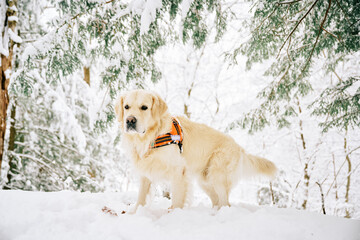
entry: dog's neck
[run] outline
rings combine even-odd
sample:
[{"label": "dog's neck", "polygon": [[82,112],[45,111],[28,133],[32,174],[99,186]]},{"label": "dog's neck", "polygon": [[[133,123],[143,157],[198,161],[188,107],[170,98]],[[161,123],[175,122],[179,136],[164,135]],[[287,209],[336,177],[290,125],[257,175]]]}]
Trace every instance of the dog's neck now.
[{"label": "dog's neck", "polygon": [[133,149],[131,149],[134,158],[143,158],[145,154],[152,150],[150,149],[149,148],[150,144],[155,140],[158,135],[164,134],[171,131],[172,119],[171,115],[167,112],[160,118],[160,121],[155,123],[155,124],[146,130],[145,134],[125,134],[124,137],[126,142],[138,143],[135,145],[129,144],[129,146],[133,146]]}]

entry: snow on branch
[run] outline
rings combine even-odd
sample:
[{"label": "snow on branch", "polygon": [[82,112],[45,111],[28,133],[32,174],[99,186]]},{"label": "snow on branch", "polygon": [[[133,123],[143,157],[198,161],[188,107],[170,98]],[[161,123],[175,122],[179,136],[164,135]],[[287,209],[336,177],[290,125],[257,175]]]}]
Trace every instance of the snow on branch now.
[{"label": "snow on branch", "polygon": [[21,37],[20,37],[9,28],[8,31],[10,39],[17,43],[22,43],[22,41]]},{"label": "snow on branch", "polygon": [[181,13],[182,19],[185,19],[192,3],[194,1],[192,0],[183,0],[181,4],[182,14]]},{"label": "snow on branch", "polygon": [[141,15],[141,24],[140,33],[143,34],[147,32],[148,32],[151,23],[155,20],[156,16],[156,11],[162,7],[162,3],[161,0],[135,0],[130,3],[129,7],[132,13],[137,15]]},{"label": "snow on branch", "polygon": [[16,16],[9,16],[8,19],[8,21],[16,21],[17,22],[18,21],[18,17]]},{"label": "snow on branch", "polygon": [[13,10],[11,11],[17,12],[18,10],[16,6],[14,5],[10,6],[12,7],[8,7],[8,9]]}]

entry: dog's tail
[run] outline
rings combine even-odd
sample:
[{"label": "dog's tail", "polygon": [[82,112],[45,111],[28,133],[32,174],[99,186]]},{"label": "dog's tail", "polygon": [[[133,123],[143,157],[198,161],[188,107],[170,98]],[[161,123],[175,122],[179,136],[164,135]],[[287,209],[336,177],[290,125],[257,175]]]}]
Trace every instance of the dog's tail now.
[{"label": "dog's tail", "polygon": [[242,159],[242,175],[245,176],[252,176],[257,175],[259,174],[264,175],[272,179],[274,178],[277,172],[277,168],[274,163],[264,158],[245,153],[243,150]]}]

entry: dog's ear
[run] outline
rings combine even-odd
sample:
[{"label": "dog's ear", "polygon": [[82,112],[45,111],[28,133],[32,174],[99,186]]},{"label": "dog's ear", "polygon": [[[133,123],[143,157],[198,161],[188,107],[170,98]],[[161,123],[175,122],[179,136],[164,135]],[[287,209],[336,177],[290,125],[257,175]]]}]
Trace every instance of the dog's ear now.
[{"label": "dog's ear", "polygon": [[157,94],[153,94],[152,99],[153,97],[152,111],[153,117],[157,117],[159,118],[166,112],[168,108],[167,105],[163,99]]},{"label": "dog's ear", "polygon": [[123,123],[124,112],[124,108],[123,104],[124,100],[124,96],[121,96],[116,100],[115,105],[115,112],[118,122]]}]

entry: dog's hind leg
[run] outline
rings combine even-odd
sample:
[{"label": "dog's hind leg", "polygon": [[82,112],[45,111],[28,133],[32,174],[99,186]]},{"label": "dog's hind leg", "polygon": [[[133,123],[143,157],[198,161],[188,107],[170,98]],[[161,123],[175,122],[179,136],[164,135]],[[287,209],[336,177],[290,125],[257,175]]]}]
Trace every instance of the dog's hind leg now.
[{"label": "dog's hind leg", "polygon": [[213,207],[214,207],[218,206],[219,202],[219,199],[217,194],[212,186],[208,184],[203,182],[199,182],[200,187],[202,188],[209,197],[211,200]]},{"label": "dog's hind leg", "polygon": [[207,174],[206,183],[211,186],[215,193],[218,199],[217,205],[219,208],[223,206],[230,206],[229,199],[229,195],[233,184],[231,180],[232,170],[237,166],[237,161],[232,161],[228,153],[224,153],[220,151],[218,152],[214,152],[211,157],[209,161],[210,163],[208,167]]},{"label": "dog's hind leg", "polygon": [[[220,208],[224,206],[229,206],[230,208],[229,198],[229,194],[230,192],[228,188],[227,187],[226,180],[221,180],[223,181],[214,184],[214,188],[217,195],[218,195],[219,201],[218,205],[219,207]],[[226,178],[225,176],[224,178]]]},{"label": "dog's hind leg", "polygon": [[217,195],[219,200],[217,205],[220,209],[223,206],[230,206],[229,199],[230,188],[228,179],[227,178],[226,173],[218,173],[218,175],[213,179],[216,179],[216,181],[212,181],[213,183],[213,187]]}]

